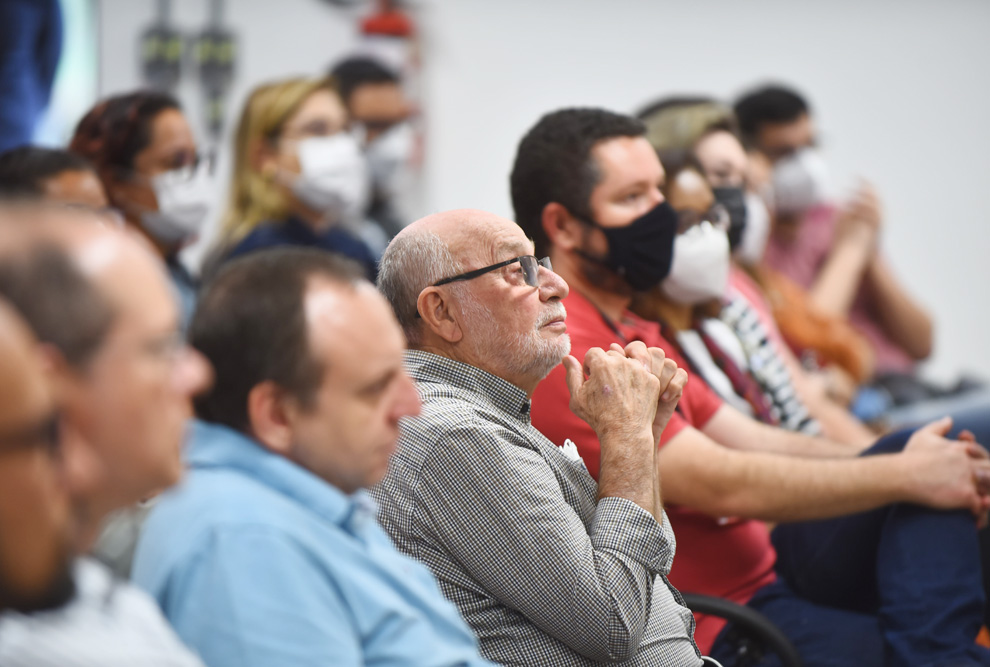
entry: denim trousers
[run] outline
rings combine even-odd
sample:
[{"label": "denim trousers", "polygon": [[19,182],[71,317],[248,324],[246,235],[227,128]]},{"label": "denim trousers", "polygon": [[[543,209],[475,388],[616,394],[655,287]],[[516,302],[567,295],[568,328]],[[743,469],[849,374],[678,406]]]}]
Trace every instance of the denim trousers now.
[{"label": "denim trousers", "polygon": [[[781,524],[771,534],[777,553],[778,581],[760,590],[748,604],[764,614],[788,636],[801,653],[807,667],[858,666],[923,667],[990,666],[990,651],[973,644],[983,620],[984,596],[978,537],[973,516],[967,511],[941,511],[903,503],[832,519]],[[901,451],[913,431],[906,429],[882,438],[863,456]],[[710,653],[727,667],[736,664],[726,638],[731,628],[724,629]],[[760,665],[780,664],[770,659]]]}]

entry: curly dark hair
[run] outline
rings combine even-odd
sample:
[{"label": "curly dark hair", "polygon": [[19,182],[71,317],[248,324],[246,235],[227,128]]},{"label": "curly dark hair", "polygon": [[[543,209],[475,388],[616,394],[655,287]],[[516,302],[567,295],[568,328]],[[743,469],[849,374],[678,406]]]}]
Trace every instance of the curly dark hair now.
[{"label": "curly dark hair", "polygon": [[150,144],[153,120],[163,111],[170,109],[182,110],[179,102],[171,95],[158,91],[139,91],[104,99],[91,109],[80,121],[69,144],[69,150],[84,157],[92,163],[103,179],[114,172],[133,170],[135,157]]}]

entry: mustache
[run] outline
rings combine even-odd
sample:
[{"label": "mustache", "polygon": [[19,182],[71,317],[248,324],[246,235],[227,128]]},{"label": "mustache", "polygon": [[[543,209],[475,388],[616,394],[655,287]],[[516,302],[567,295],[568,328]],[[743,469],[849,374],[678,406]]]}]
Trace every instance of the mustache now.
[{"label": "mustache", "polygon": [[553,321],[561,319],[566,319],[566,310],[562,303],[557,303],[548,310],[546,314],[541,317],[537,325],[537,328],[541,327]]}]

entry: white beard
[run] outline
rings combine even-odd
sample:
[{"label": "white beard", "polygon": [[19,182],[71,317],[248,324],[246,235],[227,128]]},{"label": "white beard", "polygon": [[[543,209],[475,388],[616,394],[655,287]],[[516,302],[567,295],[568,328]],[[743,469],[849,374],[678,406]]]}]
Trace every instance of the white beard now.
[{"label": "white beard", "polygon": [[561,318],[566,314],[563,305],[558,302],[547,310],[531,332],[515,332],[507,330],[500,320],[484,305],[468,299],[462,302],[462,309],[467,319],[466,326],[480,334],[474,336],[472,354],[475,359],[484,360],[489,369],[498,370],[495,374],[505,377],[545,378],[562,360],[570,352],[571,342],[567,334],[547,339],[540,332],[541,327],[550,321]]}]

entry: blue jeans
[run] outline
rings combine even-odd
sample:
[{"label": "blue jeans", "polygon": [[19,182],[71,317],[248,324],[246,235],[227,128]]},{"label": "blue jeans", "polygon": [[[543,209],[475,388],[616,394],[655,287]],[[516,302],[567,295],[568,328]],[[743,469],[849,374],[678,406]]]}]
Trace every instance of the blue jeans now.
[{"label": "blue jeans", "polygon": [[[749,604],[765,614],[793,640],[809,667],[886,665],[905,667],[990,665],[990,652],[973,644],[982,621],[984,598],[977,533],[972,515],[967,511],[939,511],[907,504],[896,504],[839,518],[779,525],[771,535],[778,554],[777,569],[780,581],[760,591]],[[901,451],[912,431],[902,431],[882,438],[863,455]],[[726,648],[724,630],[713,647],[712,656],[721,661]],[[732,664],[731,654],[725,656],[724,665]]]}]

